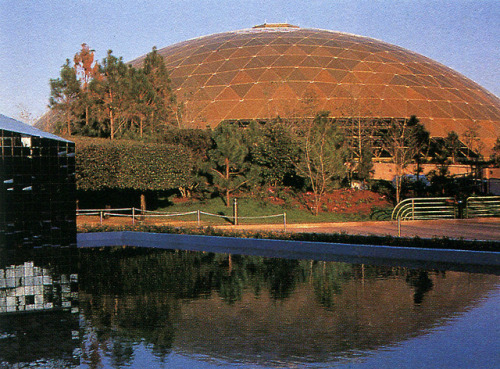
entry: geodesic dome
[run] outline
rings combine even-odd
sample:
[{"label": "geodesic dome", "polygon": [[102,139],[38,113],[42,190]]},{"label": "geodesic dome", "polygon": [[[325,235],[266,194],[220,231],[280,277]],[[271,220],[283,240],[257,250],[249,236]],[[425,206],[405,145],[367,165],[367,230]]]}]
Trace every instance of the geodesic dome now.
[{"label": "geodesic dome", "polygon": [[[451,69],[417,53],[374,39],[344,33],[315,29],[305,29],[285,24],[264,25],[252,28],[210,35],[178,43],[157,51],[164,57],[178,101],[183,104],[183,123],[189,127],[213,127],[225,120],[233,121],[266,120],[279,116],[285,118],[311,116],[321,110],[329,110],[332,117],[404,118],[416,115],[434,137],[445,137],[451,130],[461,135],[470,128],[475,130],[489,151],[500,134],[500,99],[469,79]],[[133,65],[140,66],[144,57],[132,61]]]}]

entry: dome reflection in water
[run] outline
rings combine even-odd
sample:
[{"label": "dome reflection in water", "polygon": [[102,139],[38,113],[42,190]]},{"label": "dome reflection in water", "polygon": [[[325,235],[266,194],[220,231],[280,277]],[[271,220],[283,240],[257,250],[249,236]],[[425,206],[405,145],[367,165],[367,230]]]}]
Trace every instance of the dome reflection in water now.
[{"label": "dome reflection in water", "polygon": [[292,260],[207,253],[127,249],[115,250],[84,250],[81,255],[80,298],[84,335],[82,363],[90,367],[129,367],[181,367],[186,364],[192,367],[231,366],[293,367],[308,366],[325,367],[358,360],[374,352],[424,334],[473,308],[499,286],[500,278],[494,275],[447,271],[417,270],[401,267],[388,267],[305,260]]}]

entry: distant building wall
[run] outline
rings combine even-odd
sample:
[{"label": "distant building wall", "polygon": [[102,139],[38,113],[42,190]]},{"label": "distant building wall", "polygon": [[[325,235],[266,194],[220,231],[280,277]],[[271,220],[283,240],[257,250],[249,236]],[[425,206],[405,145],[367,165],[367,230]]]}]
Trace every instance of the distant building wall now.
[{"label": "distant building wall", "polygon": [[[495,195],[500,195],[500,168],[484,168],[482,177],[484,182],[485,189],[487,193]],[[374,163],[374,171],[373,178],[376,179],[391,181],[395,178],[396,172],[396,166],[392,163]],[[450,176],[466,175],[471,173],[471,168],[467,165],[455,164],[448,167],[448,171]],[[438,169],[435,164],[421,164],[421,174],[427,175],[430,171]],[[404,169],[403,174],[415,174],[416,170],[416,164],[411,164]]]},{"label": "distant building wall", "polygon": [[[396,174],[396,165],[392,163],[374,163],[374,179],[379,179],[391,181],[393,180]],[[460,175],[469,174],[471,170],[469,165],[450,165],[448,168],[449,174],[453,176],[456,175]],[[420,164],[421,174],[427,174],[431,171],[437,169],[437,166],[434,164]],[[410,164],[404,169],[403,174],[415,174],[416,170],[416,164]]]}]

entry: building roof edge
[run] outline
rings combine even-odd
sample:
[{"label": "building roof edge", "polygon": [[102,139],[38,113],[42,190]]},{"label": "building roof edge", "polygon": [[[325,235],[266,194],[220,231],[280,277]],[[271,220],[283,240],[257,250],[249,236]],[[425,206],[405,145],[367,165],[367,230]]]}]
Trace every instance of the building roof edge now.
[{"label": "building roof edge", "polygon": [[0,130],[6,130],[16,132],[27,135],[34,136],[56,140],[64,142],[73,142],[53,134],[46,132],[24,123],[12,118],[6,116],[0,113]]}]

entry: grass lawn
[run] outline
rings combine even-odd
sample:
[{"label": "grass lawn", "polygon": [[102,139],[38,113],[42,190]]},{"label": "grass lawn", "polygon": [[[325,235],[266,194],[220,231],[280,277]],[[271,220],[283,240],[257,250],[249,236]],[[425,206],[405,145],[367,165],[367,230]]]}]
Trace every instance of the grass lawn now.
[{"label": "grass lawn", "polygon": [[[356,221],[377,220],[373,215],[377,213],[373,211],[366,211],[366,206],[357,213],[355,208],[347,212],[341,211],[335,212],[333,211],[321,212],[316,216],[312,214],[309,210],[297,205],[286,205],[276,204],[268,200],[264,200],[248,198],[238,198],[238,214],[239,224],[283,224],[283,214],[286,213],[286,223],[342,222],[349,221]],[[173,213],[180,213],[198,211],[218,215],[212,216],[201,213],[201,221],[205,224],[227,224],[232,222],[233,211],[233,207],[226,207],[221,198],[214,198],[203,201],[191,201],[181,202],[173,201],[172,205],[159,208],[156,210]],[[186,220],[197,221],[197,213],[180,217],[175,217],[176,220]],[[280,216],[265,218],[256,218],[254,217],[271,216],[278,215]],[[393,210],[390,206],[384,210]]]}]

